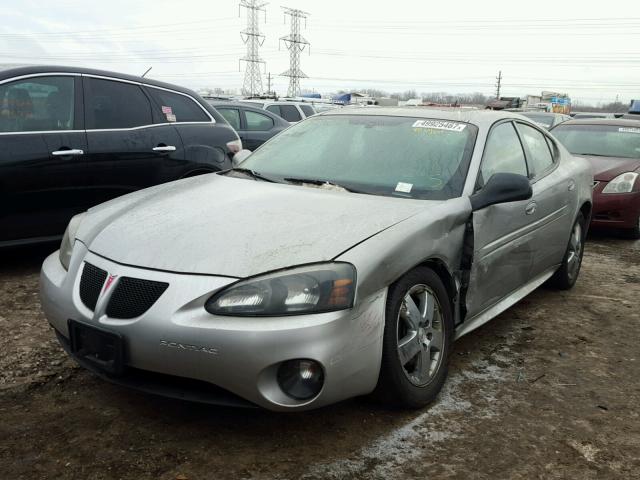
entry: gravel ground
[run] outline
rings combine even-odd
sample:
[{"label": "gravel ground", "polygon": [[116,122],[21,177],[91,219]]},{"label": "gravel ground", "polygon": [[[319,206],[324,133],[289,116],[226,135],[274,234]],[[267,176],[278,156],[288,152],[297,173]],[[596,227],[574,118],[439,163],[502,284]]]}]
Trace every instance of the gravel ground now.
[{"label": "gravel ground", "polygon": [[427,409],[410,412],[389,410],[360,398],[316,411],[298,414],[277,414],[259,410],[240,410],[190,404],[132,392],[103,382],[75,366],[58,345],[39,308],[37,288],[39,266],[50,247],[0,251],[0,397],[0,477],[10,479],[200,479],[221,478],[274,479],[449,478],[474,479],[628,479],[640,477],[640,242],[599,236],[588,241],[581,278],[572,292],[557,292],[543,287],[490,323],[456,343],[448,382],[437,402]]}]

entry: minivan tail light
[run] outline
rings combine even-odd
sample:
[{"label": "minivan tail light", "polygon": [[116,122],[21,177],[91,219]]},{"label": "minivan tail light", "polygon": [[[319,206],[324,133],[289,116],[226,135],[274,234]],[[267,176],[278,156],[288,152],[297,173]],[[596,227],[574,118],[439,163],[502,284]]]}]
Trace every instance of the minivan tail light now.
[{"label": "minivan tail light", "polygon": [[242,141],[239,139],[228,142],[226,145],[229,150],[232,154],[238,153],[242,148]]}]

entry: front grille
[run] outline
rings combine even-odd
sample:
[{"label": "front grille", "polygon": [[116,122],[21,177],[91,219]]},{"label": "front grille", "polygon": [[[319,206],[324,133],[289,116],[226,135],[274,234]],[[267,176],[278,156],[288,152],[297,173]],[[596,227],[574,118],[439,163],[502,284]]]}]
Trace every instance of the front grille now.
[{"label": "front grille", "polygon": [[107,276],[107,272],[89,263],[85,262],[80,282],[79,294],[82,301],[86,307],[93,311],[95,308],[103,286]]},{"label": "front grille", "polygon": [[155,303],[168,287],[168,283],[127,277],[122,277],[117,284],[109,301],[106,311],[106,316],[116,319],[131,319],[139,316],[143,314]]}]

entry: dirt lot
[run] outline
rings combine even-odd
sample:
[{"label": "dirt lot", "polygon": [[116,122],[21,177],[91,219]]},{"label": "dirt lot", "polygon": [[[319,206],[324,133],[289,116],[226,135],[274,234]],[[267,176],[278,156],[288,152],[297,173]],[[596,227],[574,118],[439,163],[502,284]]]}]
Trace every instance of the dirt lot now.
[{"label": "dirt lot", "polygon": [[287,415],[189,404],[136,393],[104,383],[74,365],[57,344],[39,308],[37,292],[38,270],[47,248],[0,252],[0,478],[66,478],[180,479],[364,478],[561,479],[640,479],[640,242],[597,236],[588,242],[582,275],[574,291],[560,293],[542,288],[489,324],[457,342],[447,385],[434,406],[417,412],[388,411],[361,398],[314,412]]}]

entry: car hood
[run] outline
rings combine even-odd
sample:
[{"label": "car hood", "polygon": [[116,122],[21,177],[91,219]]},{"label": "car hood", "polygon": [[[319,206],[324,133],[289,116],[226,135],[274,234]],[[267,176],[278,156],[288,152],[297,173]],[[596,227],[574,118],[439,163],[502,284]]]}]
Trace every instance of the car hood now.
[{"label": "car hood", "polygon": [[610,181],[620,174],[627,172],[632,172],[640,169],[640,159],[633,159],[621,157],[610,157],[583,155],[577,155],[588,159],[591,164],[594,177],[594,179],[598,181]]},{"label": "car hood", "polygon": [[240,278],[295,265],[330,260],[355,245],[389,227],[422,211],[434,202],[375,196],[291,185],[286,185],[210,174],[154,187],[121,197],[91,209],[80,225],[76,238],[85,243],[92,252],[123,264],[175,272],[221,275]]}]

